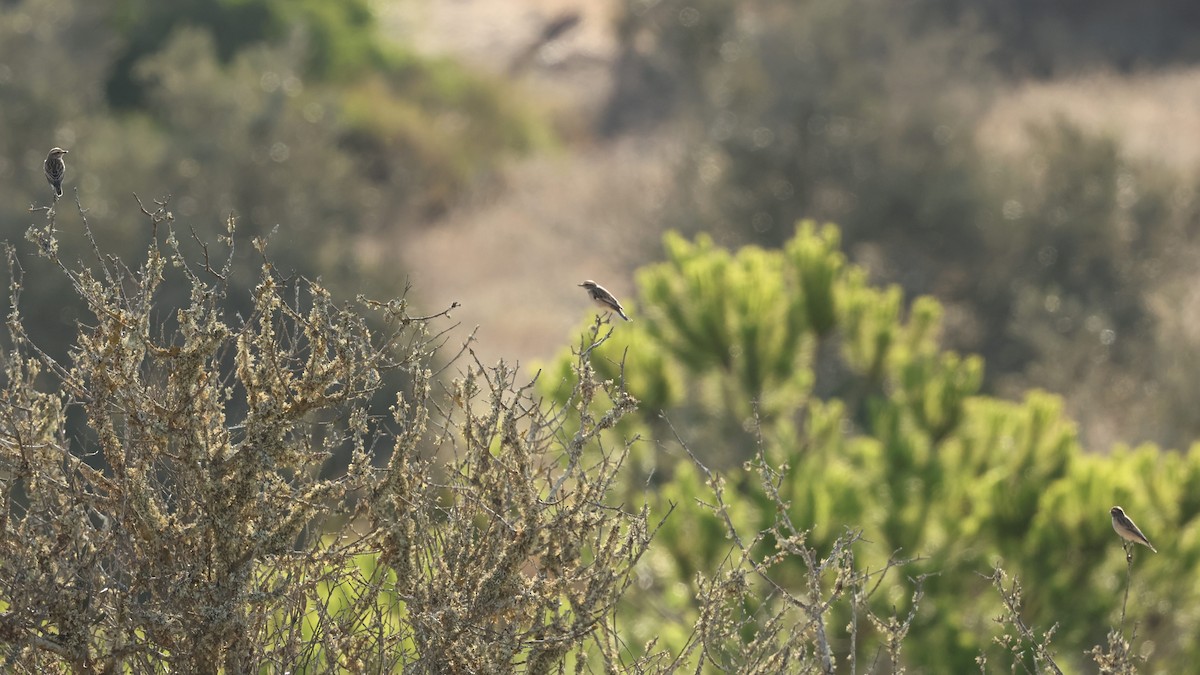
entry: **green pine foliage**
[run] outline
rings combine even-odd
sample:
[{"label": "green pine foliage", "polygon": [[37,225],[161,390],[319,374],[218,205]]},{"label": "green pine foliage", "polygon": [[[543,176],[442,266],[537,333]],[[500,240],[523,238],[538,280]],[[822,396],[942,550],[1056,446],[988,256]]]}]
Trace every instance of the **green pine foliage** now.
[{"label": "green pine foliage", "polygon": [[[869,663],[879,649],[920,672],[969,672],[981,658],[988,668],[1044,667],[1046,657],[1071,671],[1092,669],[1086,649],[1105,643],[1110,628],[1120,628],[1135,654],[1156,669],[1183,670],[1200,655],[1185,637],[1197,629],[1191,614],[1200,559],[1194,485],[1200,472],[1200,450],[1165,454],[1150,446],[1103,455],[1084,452],[1057,396],[1033,390],[1016,402],[979,395],[984,363],[939,348],[941,305],[926,296],[906,305],[898,288],[877,288],[839,252],[838,229],[805,221],[782,250],[723,250],[702,234],[694,242],[668,235],[665,261],[641,270],[633,323],[616,327],[592,360],[602,377],[620,379],[643,405],[618,428],[623,437],[638,436],[628,494],[643,494],[647,484],[658,514],[669,514],[640,570],[640,582],[655,592],[626,596],[623,607],[628,643],[637,646],[661,634],[657,647],[684,651],[687,639],[643,618],[649,612],[702,621],[713,575],[769,569],[764,577],[750,580],[739,601],[747,611],[738,630],[747,644],[777,628],[781,598],[776,585],[802,595],[812,571],[805,556],[788,550],[784,519],[816,553],[842,552],[848,532],[862,535],[848,549],[858,570],[876,570],[907,560],[870,584],[876,594],[834,593],[828,599],[827,639],[836,659]],[[1107,511],[1116,503],[1135,516],[1161,553],[1138,548],[1130,568]]]}]

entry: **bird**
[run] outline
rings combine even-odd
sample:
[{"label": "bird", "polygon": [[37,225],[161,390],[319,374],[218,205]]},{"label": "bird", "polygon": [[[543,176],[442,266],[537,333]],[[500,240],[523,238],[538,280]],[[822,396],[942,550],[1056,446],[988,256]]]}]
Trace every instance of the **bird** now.
[{"label": "bird", "polygon": [[1124,539],[1130,542],[1141,544],[1149,548],[1154,552],[1158,552],[1156,549],[1133,521],[1128,517],[1120,506],[1113,506],[1110,511],[1112,518],[1112,524],[1115,531]]},{"label": "bird", "polygon": [[47,180],[55,191],[56,197],[62,197],[63,193],[62,188],[62,183],[65,176],[66,167],[62,157],[70,151],[57,147],[53,147],[49,152],[44,162],[44,172]]},{"label": "bird", "polygon": [[577,285],[586,289],[590,298],[598,305],[607,310],[616,312],[620,317],[626,321],[632,320],[626,315],[622,306],[618,300],[608,290],[591,280],[587,280]]}]

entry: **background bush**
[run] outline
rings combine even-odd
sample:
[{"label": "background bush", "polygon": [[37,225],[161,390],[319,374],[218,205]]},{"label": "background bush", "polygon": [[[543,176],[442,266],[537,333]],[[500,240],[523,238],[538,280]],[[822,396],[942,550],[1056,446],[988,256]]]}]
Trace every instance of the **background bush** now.
[{"label": "background bush", "polygon": [[[981,116],[1030,70],[1051,71],[1082,63],[1128,68],[1134,44],[1150,63],[1187,64],[1196,57],[1181,43],[1161,42],[1198,17],[1170,4],[1135,10],[1098,3],[1067,19],[1040,3],[969,4],[932,0],[898,6],[869,0],[794,3],[764,0],[743,3],[627,2],[619,76],[606,120],[614,128],[679,129],[687,147],[662,219],[683,233],[707,233],[726,246],[751,243],[777,248],[786,241],[797,218],[840,223],[847,249],[881,283],[898,283],[911,295],[934,294],[947,308],[946,342],[957,350],[978,353],[990,363],[984,390],[1013,398],[1032,386],[1063,392],[1090,445],[1149,440],[1184,448],[1196,435],[1194,416],[1177,414],[1176,402],[1200,395],[1175,375],[1189,360],[1195,338],[1182,289],[1191,284],[1198,222],[1192,175],[1128,156],[1116,139],[1084,131],[1065,120],[1043,122],[1029,130],[1026,147],[1004,154],[982,137]],[[652,108],[639,105],[652,91],[670,99]],[[1120,32],[1120,42],[1099,39]]]},{"label": "background bush", "polygon": [[[550,133],[535,113],[493,82],[447,62],[422,59],[382,41],[362,3],[329,3],[195,2],[179,6],[132,2],[98,3],[54,0],[0,4],[0,85],[3,89],[0,123],[8,131],[0,141],[0,237],[17,240],[29,225],[28,206],[48,204],[51,196],[38,169],[47,149],[56,145],[69,149],[65,200],[86,202],[89,217],[104,222],[105,249],[126,258],[140,251],[146,228],[118,217],[138,193],[146,205],[172,195],[171,212],[205,241],[215,241],[231,214],[247,236],[264,236],[281,227],[272,258],[281,269],[321,278],[330,287],[351,294],[365,285],[401,294],[406,284],[388,255],[363,255],[374,237],[443,210],[465,186],[485,176],[500,158],[550,143]],[[73,296],[61,280],[48,279],[26,295],[62,312],[32,314],[30,328],[56,356],[64,353],[68,332],[82,308],[56,300]],[[60,252],[67,261],[89,257],[80,237],[67,237]],[[67,207],[57,223],[78,232],[81,224]],[[234,286],[247,291],[256,281],[240,267]],[[187,299],[187,287],[163,289],[180,304]]]}]

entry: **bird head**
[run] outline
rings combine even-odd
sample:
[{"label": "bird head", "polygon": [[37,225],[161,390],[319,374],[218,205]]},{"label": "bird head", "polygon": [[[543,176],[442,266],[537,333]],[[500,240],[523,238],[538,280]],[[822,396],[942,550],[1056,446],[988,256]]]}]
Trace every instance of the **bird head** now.
[{"label": "bird head", "polygon": [[70,152],[59,147],[55,147],[50,150],[49,154],[54,157],[59,157],[64,154],[68,154]]},{"label": "bird head", "polygon": [[597,285],[593,280],[587,280],[577,285],[589,289],[594,289]]},{"label": "bird head", "polygon": [[1115,517],[1124,516],[1123,508],[1119,506],[1113,506],[1110,511],[1110,514]]}]

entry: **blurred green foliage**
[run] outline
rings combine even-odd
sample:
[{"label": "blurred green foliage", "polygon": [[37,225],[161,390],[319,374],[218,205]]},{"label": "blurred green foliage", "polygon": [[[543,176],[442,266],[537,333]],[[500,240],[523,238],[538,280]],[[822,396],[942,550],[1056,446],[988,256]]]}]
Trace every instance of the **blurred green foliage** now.
[{"label": "blurred green foliage", "polygon": [[106,87],[107,98],[117,107],[139,105],[144,90],[135,72],[140,60],[163,49],[176,30],[198,29],[214,37],[218,58],[227,63],[244,50],[264,44],[283,42],[290,34],[299,33],[308,45],[306,57],[300,62],[305,76],[326,80],[358,76],[371,69],[383,67],[398,56],[381,38],[377,31],[370,3],[365,0],[342,0],[336,3],[317,0],[188,0],[166,3],[149,0],[117,0],[109,4],[109,22],[119,46]]},{"label": "blurred green foliage", "polygon": [[[661,630],[646,614],[694,620],[702,583],[734,550],[723,525],[724,514],[743,532],[768,531],[782,507],[793,522],[810,529],[807,542],[823,555],[847,529],[862,529],[864,541],[854,547],[859,561],[873,570],[898,557],[917,559],[886,579],[871,605],[880,615],[909,612],[918,578],[925,593],[904,643],[904,665],[920,672],[970,672],[980,654],[987,656],[988,670],[1022,667],[1012,652],[993,641],[1006,630],[992,620],[1005,612],[988,576],[996,564],[1021,581],[1025,591],[1024,621],[1040,633],[1056,626],[1052,649],[1058,662],[1072,672],[1088,670],[1087,648],[1104,642],[1107,631],[1119,623],[1126,575],[1125,553],[1110,524],[1109,507],[1121,503],[1162,551],[1136,550],[1127,613],[1138,626],[1133,648],[1157,671],[1182,672],[1200,657],[1194,640],[1200,571],[1200,504],[1194,497],[1200,475],[1200,445],[1185,453],[1162,453],[1151,445],[1099,455],[1083,452],[1060,398],[1035,390],[1013,402],[980,395],[984,361],[941,349],[942,305],[927,296],[906,304],[898,287],[873,287],[860,267],[845,262],[837,228],[804,222],[781,250],[721,249],[703,235],[693,241],[667,236],[667,260],[640,271],[633,323],[615,327],[611,340],[596,350],[593,361],[600,376],[623,381],[642,406],[620,424],[621,437],[640,437],[633,459],[641,473],[627,475],[627,499],[649,494],[660,517],[670,512],[638,574],[643,592],[624,599],[628,644],[641,645]],[[854,645],[843,628],[853,617],[836,604],[827,625],[837,654],[869,663],[885,634],[859,632]],[[803,597],[805,567],[790,556],[771,570],[775,581]],[[572,387],[568,356],[549,367],[552,397],[559,401]],[[727,508],[716,512],[698,465],[717,468]],[[658,647],[679,648],[682,637],[665,631]],[[770,537],[758,544],[762,560],[777,553]],[[760,601],[770,603],[776,594],[764,586]]]},{"label": "blurred green foliage", "polygon": [[[443,212],[465,187],[489,176],[500,159],[550,143],[549,129],[535,111],[498,84],[446,61],[422,59],[381,38],[367,2],[200,0],[179,3],[42,0],[0,4],[0,166],[0,238],[18,241],[31,220],[26,208],[50,205],[50,194],[41,173],[41,162],[50,146],[68,148],[66,194],[57,205],[59,227],[78,231],[84,214],[108,251],[127,259],[144,245],[146,233],[133,193],[153,212],[155,200],[166,200],[180,232],[196,231],[195,251],[200,254],[200,241],[214,243],[232,215],[243,234],[272,238],[272,260],[281,270],[323,280],[329,287],[350,297],[368,287],[380,295],[400,295],[406,282],[391,253],[378,250],[421,218]],[[26,293],[32,304],[53,309],[32,316],[29,328],[54,354],[62,354],[79,308],[57,300],[71,297],[61,281],[51,277]],[[64,235],[62,255],[69,260],[89,257],[83,237]],[[165,288],[165,300],[183,302],[187,288]],[[245,289],[253,279],[238,277],[234,288]]]}]

